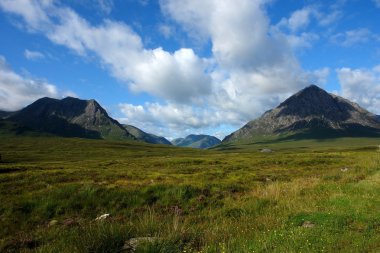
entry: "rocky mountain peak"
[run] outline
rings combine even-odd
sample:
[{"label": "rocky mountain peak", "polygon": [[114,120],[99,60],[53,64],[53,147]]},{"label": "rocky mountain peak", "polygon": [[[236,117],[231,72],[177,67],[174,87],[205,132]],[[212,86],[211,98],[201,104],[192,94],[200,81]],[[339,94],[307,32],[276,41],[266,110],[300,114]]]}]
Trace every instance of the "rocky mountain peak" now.
[{"label": "rocky mountain peak", "polygon": [[227,141],[252,138],[252,136],[273,135],[301,131],[319,131],[332,130],[335,132],[339,132],[343,135],[348,133],[357,135],[360,131],[360,134],[380,134],[380,123],[376,119],[375,115],[362,108],[357,104],[338,96],[329,93],[314,84],[301,90],[281,103],[279,106],[265,113],[258,119],[248,122],[244,127],[228,136],[224,139]]},{"label": "rocky mountain peak", "polygon": [[58,135],[67,136],[96,138],[119,139],[134,139],[130,133],[115,120],[108,116],[107,112],[94,100],[84,100],[72,97],[67,97],[60,100],[46,97],[38,100],[14,114],[9,119],[13,121],[29,127],[38,131],[43,131]]}]

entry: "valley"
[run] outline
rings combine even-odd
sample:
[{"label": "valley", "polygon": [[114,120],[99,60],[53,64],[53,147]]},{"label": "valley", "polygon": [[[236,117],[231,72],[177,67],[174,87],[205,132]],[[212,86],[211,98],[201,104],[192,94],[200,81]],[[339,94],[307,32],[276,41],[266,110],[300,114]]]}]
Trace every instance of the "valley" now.
[{"label": "valley", "polygon": [[[126,243],[132,238],[154,238],[139,245],[135,252],[343,252],[351,251],[375,252],[380,249],[380,221],[378,216],[380,209],[380,165],[379,138],[345,138],[326,141],[313,140],[265,142],[238,144],[207,150],[180,148],[171,146],[147,144],[135,141],[112,141],[54,137],[21,137],[7,136],[0,143],[1,159],[0,168],[0,223],[1,227],[0,252],[121,252]],[[110,214],[109,218],[98,221],[94,219],[104,214]],[[274,152],[266,153],[259,152],[264,148],[269,148]]]}]

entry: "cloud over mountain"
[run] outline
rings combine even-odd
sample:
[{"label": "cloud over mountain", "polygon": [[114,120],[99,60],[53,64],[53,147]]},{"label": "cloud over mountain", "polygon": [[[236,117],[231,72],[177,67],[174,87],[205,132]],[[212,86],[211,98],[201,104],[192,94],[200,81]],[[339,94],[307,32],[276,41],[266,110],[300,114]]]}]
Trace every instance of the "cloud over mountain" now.
[{"label": "cloud over mountain", "polygon": [[359,69],[343,68],[337,69],[338,78],[341,84],[341,92],[342,96],[346,97],[359,104],[362,105],[370,111],[377,114],[380,114],[380,64],[370,69]]},{"label": "cloud over mountain", "polygon": [[[324,84],[330,73],[329,68],[323,66],[318,69],[304,69],[297,54],[299,49],[309,48],[322,37],[315,32],[304,31],[314,22],[319,27],[326,27],[342,17],[338,2],[323,9],[320,5],[309,5],[291,11],[289,15],[274,22],[267,12],[272,2],[268,0],[227,0],[223,1],[211,0],[160,0],[159,4],[164,18],[160,27],[156,26],[162,36],[168,39],[174,36],[173,33],[182,32],[205,47],[210,47],[210,54],[202,54],[198,48],[191,49],[191,43],[184,43],[179,47],[170,50],[166,47],[160,45],[151,47],[146,43],[143,35],[129,23],[109,18],[102,18],[98,23],[82,15],[62,2],[50,0],[33,1],[11,0],[1,0],[0,8],[14,17],[21,18],[24,29],[33,34],[42,34],[54,44],[63,46],[81,57],[97,61],[108,70],[111,75],[126,85],[135,93],[146,93],[155,98],[150,101],[132,104],[128,101],[117,101],[124,118],[137,122],[152,126],[147,131],[154,132],[155,127],[167,125],[173,130],[183,131],[187,129],[194,129],[227,125],[239,126],[277,104],[294,92],[311,83]],[[100,6],[105,7],[102,13],[112,13],[113,1],[95,1]]]},{"label": "cloud over mountain", "polygon": [[57,87],[43,80],[38,80],[25,77],[18,74],[7,64],[6,59],[2,56],[0,56],[0,110],[4,110],[9,111],[17,110],[26,105],[41,97],[47,96],[52,97],[59,97],[59,92]]}]

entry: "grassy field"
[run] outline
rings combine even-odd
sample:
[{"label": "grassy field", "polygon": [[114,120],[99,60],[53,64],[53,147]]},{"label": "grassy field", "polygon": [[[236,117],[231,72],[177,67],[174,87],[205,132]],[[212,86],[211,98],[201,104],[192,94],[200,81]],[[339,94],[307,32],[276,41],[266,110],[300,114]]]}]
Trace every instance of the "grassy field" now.
[{"label": "grassy field", "polygon": [[[124,242],[132,238],[152,237],[152,241],[143,243],[135,252],[380,252],[380,143],[380,139],[343,139],[316,141],[296,141],[247,143],[238,145],[225,145],[215,150],[196,150],[144,144],[133,142],[110,142],[99,140],[69,139],[48,137],[31,138],[3,137],[0,142],[0,252],[121,252]],[[109,212],[110,218],[103,221],[95,221],[96,217]],[[271,148],[273,153],[261,153],[260,148]]]}]

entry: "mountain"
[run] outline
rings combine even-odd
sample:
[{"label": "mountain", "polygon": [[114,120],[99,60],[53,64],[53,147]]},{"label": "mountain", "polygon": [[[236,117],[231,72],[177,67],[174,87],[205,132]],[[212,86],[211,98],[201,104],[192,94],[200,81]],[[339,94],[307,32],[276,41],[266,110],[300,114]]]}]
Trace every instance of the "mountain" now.
[{"label": "mountain", "polygon": [[186,139],[184,138],[175,138],[177,139],[173,139],[171,142],[173,145],[178,146]]},{"label": "mountain", "polygon": [[249,122],[240,129],[226,137],[222,142],[229,142],[251,140],[256,137],[268,136],[291,135],[298,138],[304,137],[309,138],[319,138],[341,136],[380,136],[380,122],[375,119],[375,115],[360,107],[359,105],[341,97],[328,93],[314,84],[300,91],[286,100],[277,107],[268,111],[257,119]]},{"label": "mountain", "polygon": [[138,128],[131,125],[123,125],[124,128],[138,140],[140,140],[148,143],[157,144],[163,144],[172,145],[172,143],[166,139],[166,138],[147,133],[143,131]]},{"label": "mountain", "polygon": [[77,137],[116,140],[130,139],[135,139],[123,126],[109,116],[105,110],[94,100],[84,100],[68,97],[61,100],[45,97],[38,100],[28,106],[6,118],[6,120],[39,132],[44,132],[60,136],[69,137]]},{"label": "mountain", "polygon": [[190,135],[185,138],[181,138],[175,139],[172,141],[173,145],[182,147],[186,147],[199,148],[204,149],[209,148],[218,144],[222,142],[217,138],[213,136],[205,135]]}]

